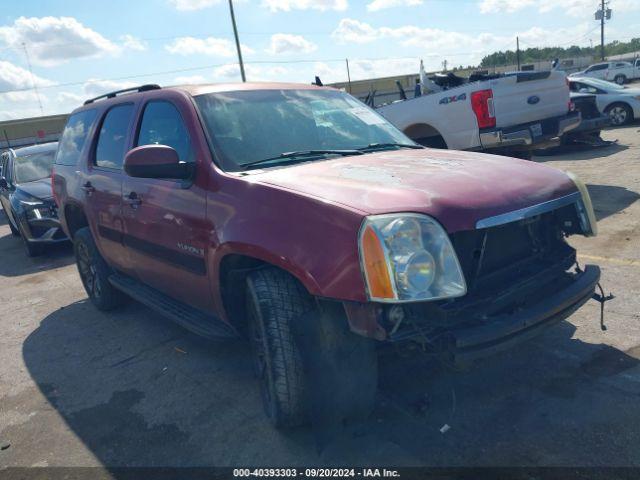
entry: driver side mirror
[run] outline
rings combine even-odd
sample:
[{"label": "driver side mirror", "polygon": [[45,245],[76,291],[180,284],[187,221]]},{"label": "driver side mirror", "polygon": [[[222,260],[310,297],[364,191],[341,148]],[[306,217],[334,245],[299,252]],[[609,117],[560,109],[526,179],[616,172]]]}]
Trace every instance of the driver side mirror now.
[{"label": "driver side mirror", "polygon": [[127,153],[124,160],[124,170],[130,177],[164,179],[187,179],[191,178],[194,172],[195,165],[191,163],[180,162],[178,154],[174,148],[164,145],[150,144],[134,148]]},{"label": "driver side mirror", "polygon": [[4,178],[6,177],[0,177],[0,188],[2,189],[6,189],[8,188],[8,184],[6,179]]}]

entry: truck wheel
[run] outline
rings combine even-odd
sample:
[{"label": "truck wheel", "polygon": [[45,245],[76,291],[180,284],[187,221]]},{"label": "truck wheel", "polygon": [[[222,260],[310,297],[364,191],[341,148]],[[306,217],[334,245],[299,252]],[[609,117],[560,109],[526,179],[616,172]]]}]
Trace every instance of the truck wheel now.
[{"label": "truck wheel", "polygon": [[631,122],[633,118],[633,113],[631,109],[628,104],[622,103],[616,103],[609,106],[605,109],[605,113],[609,116],[612,125],[617,126],[621,126]]},{"label": "truck wheel", "polygon": [[246,299],[249,333],[253,354],[256,373],[259,378],[263,402],[267,416],[276,428],[298,426],[306,422],[308,410],[305,392],[304,369],[301,356],[291,328],[291,323],[303,314],[314,309],[312,298],[296,280],[287,273],[274,268],[253,271],[247,278]]},{"label": "truck wheel", "polygon": [[622,74],[618,75],[616,75],[614,79],[614,82],[619,85],[624,85],[626,82],[626,76]]},{"label": "truck wheel", "polygon": [[76,261],[79,274],[84,287],[92,303],[101,311],[109,311],[119,306],[123,303],[125,298],[123,293],[112,286],[108,280],[112,272],[98,251],[89,228],[85,227],[78,230],[73,237],[73,244]]}]

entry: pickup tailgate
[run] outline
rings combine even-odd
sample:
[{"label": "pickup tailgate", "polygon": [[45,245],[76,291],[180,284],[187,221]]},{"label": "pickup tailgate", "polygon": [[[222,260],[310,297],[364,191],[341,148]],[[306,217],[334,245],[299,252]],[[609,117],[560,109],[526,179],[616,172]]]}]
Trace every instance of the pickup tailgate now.
[{"label": "pickup tailgate", "polygon": [[567,114],[569,101],[569,90],[564,72],[552,71],[543,71],[541,72],[517,72],[496,80],[492,81],[494,107],[497,127],[508,127],[559,116]]}]

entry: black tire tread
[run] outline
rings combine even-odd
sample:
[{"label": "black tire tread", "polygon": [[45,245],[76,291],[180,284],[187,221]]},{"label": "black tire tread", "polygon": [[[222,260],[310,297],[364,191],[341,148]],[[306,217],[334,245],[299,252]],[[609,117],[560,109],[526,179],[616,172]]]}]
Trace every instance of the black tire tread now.
[{"label": "black tire tread", "polygon": [[313,299],[299,282],[289,274],[276,268],[264,268],[250,274],[248,280],[251,284],[259,303],[260,317],[264,324],[264,329],[270,351],[273,380],[276,399],[276,418],[271,419],[277,427],[292,427],[300,425],[306,421],[307,409],[305,394],[305,374],[301,356],[290,325],[299,316],[314,309]]},{"label": "black tire tread", "polygon": [[77,259],[77,245],[81,242],[86,244],[93,261],[101,283],[101,288],[102,294],[100,298],[95,298],[91,293],[87,291],[89,298],[96,308],[102,311],[110,311],[122,305],[126,299],[125,295],[119,290],[112,286],[108,279],[113,272],[106,262],[100,254],[94,241],[89,227],[83,227],[76,232],[73,238],[74,252]]}]

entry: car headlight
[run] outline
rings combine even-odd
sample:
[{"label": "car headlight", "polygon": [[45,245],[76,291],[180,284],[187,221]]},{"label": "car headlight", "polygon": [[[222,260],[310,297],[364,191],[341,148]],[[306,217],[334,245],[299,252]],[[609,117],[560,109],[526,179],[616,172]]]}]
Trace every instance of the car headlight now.
[{"label": "car headlight", "polygon": [[457,256],[445,231],[435,220],[425,215],[407,213],[371,216],[367,217],[361,228],[359,242],[360,257],[370,300],[384,302],[401,302],[433,300],[463,296],[466,292],[466,283]]},{"label": "car headlight", "polygon": [[587,187],[576,175],[568,171],[566,173],[576,186],[581,196],[581,200],[577,205],[578,215],[583,233],[586,236],[597,236],[597,222],[592,203]]}]

